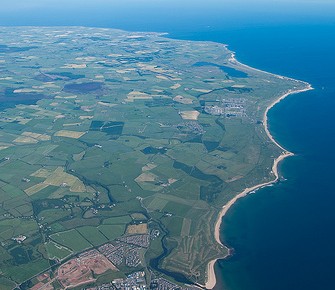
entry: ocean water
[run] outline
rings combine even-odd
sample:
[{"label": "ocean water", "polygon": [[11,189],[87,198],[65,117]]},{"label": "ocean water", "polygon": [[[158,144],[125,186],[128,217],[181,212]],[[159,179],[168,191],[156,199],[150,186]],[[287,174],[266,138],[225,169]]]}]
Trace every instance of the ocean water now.
[{"label": "ocean water", "polygon": [[291,96],[283,101],[270,111],[269,116],[270,129],[274,137],[285,147],[297,155],[285,160],[280,166],[280,172],[287,180],[270,187],[260,190],[236,203],[224,218],[221,236],[224,242],[235,249],[235,255],[228,260],[223,260],[216,264],[216,270],[218,281],[216,289],[240,290],[286,290],[335,289],[335,191],[333,187],[335,153],[334,155],[335,131],[335,5],[321,6],[328,1],[297,1],[293,0],[288,2],[310,3],[302,6],[282,6],[278,10],[266,4],[264,10],[233,5],[227,9],[210,5],[196,5],[177,10],[171,3],[161,6],[157,4],[118,7],[96,7],[86,10],[80,6],[73,8],[65,6],[61,9],[44,9],[23,8],[14,15],[3,9],[0,13],[0,25],[80,25],[118,28],[127,30],[154,31],[170,32],[170,37],[182,39],[215,41],[229,44],[230,49],[236,51],[238,60],[257,68],[307,81],[313,85],[314,91]]},{"label": "ocean water", "polygon": [[[335,32],[335,24],[313,25],[296,25],[245,29],[236,40],[232,33],[227,41],[237,52],[237,57],[243,61],[258,68],[304,80],[310,82],[316,90],[305,93],[290,96],[271,110],[269,114],[269,122],[270,130],[276,139],[285,147],[297,155],[285,160],[280,166],[280,172],[287,180],[272,187],[263,189],[236,203],[223,220],[221,235],[224,242],[235,249],[235,255],[228,260],[218,262],[216,270],[219,280],[216,289],[243,290],[260,290],[335,289],[335,191],[333,182],[334,178],[335,108],[335,40],[332,36]],[[249,41],[253,43],[252,48],[247,46]]]},{"label": "ocean water", "polygon": [[217,30],[210,28],[206,32],[190,33],[175,33],[170,36],[198,40],[210,40],[229,44],[229,48],[235,51],[239,60],[249,65],[271,72],[288,76],[306,81],[312,84],[315,90],[290,96],[273,108],[269,113],[269,128],[276,140],[296,155],[280,163],[280,173],[287,180],[262,190],[239,201],[233,206],[223,220],[221,231],[221,239],[236,252],[229,260],[222,260],[216,264],[217,284],[215,289],[240,290],[294,290],[335,289],[335,191],[333,187],[335,154],[335,37],[335,23],[319,23],[300,22],[287,24],[283,23],[267,26],[250,26],[242,28],[226,27]]}]

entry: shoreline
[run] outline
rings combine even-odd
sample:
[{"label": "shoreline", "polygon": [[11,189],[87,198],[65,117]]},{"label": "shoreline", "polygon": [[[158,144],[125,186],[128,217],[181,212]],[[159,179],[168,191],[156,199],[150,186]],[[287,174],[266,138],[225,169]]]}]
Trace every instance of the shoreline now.
[{"label": "shoreline", "polygon": [[[246,188],[242,192],[238,194],[222,207],[220,211],[215,224],[214,233],[214,237],[217,243],[223,247],[228,248],[228,254],[221,258],[217,258],[209,262],[207,268],[207,280],[204,286],[207,289],[213,289],[216,284],[216,278],[214,266],[217,260],[227,258],[230,254],[229,248],[221,242],[220,237],[220,230],[222,219],[226,214],[230,208],[234,205],[237,200],[246,196],[250,193],[277,182],[279,178],[278,167],[279,163],[286,158],[294,155],[295,154],[287,150],[278,143],[273,137],[270,132],[268,128],[268,111],[272,108],[277,104],[288,96],[291,95],[313,90],[311,84],[301,81],[296,80],[294,81],[306,83],[306,87],[302,89],[297,89],[295,90],[291,89],[286,92],[267,106],[263,116],[263,124],[266,134],[271,141],[272,142],[283,151],[278,157],[274,159],[271,173],[276,177],[273,180],[250,187]],[[293,80],[293,79],[286,77],[262,71],[262,70],[255,69],[241,63],[236,60],[233,52],[232,54],[231,61],[236,64],[261,72],[270,74],[280,78],[290,79]]]}]

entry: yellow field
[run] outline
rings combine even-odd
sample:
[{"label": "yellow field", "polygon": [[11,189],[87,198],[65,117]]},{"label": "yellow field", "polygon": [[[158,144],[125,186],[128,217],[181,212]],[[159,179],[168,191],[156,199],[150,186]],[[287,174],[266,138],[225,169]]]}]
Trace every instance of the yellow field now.
[{"label": "yellow field", "polygon": [[117,106],[115,105],[117,104],[108,103],[101,101],[99,101],[98,104],[102,106],[111,107]]},{"label": "yellow field", "polygon": [[85,192],[86,188],[84,184],[76,177],[65,172],[64,171],[62,167],[58,167],[53,173],[51,173],[43,183],[48,185],[59,186],[68,186],[70,187],[70,191],[75,192]]},{"label": "yellow field", "polygon": [[137,91],[133,91],[128,94],[126,99],[124,100],[127,102],[135,102],[133,101],[137,99],[139,100],[148,99],[152,99],[152,96],[149,95],[145,93]]},{"label": "yellow field", "polygon": [[142,171],[149,171],[157,167],[157,165],[153,163],[150,163],[146,164],[146,165],[142,167]]},{"label": "yellow field", "polygon": [[76,95],[72,95],[70,96],[55,96],[55,99],[74,99],[78,97]]},{"label": "yellow field", "polygon": [[31,174],[31,176],[43,178],[47,178],[52,172],[53,171],[50,171],[44,168],[42,168],[40,169],[35,172]]},{"label": "yellow field", "polygon": [[66,130],[61,130],[57,132],[53,135],[55,136],[64,137],[70,138],[77,139],[83,136],[86,132],[82,132]]},{"label": "yellow field", "polygon": [[73,154],[72,158],[73,158],[74,161],[78,161],[82,160],[82,159],[84,156],[86,152],[87,151],[82,151],[82,152],[77,154]]},{"label": "yellow field", "polygon": [[38,184],[34,185],[24,191],[30,196],[34,194],[45,188],[50,185],[55,186],[69,187],[70,192],[86,192],[86,187],[81,180],[74,176],[70,174],[66,173],[62,167],[58,167],[56,170],[52,171],[42,168],[31,174],[31,176],[42,178],[45,178],[45,180]]},{"label": "yellow field", "polygon": [[170,87],[170,88],[174,90],[180,88],[181,86],[182,85],[178,83],[174,85]]},{"label": "yellow field", "polygon": [[30,120],[31,122],[31,119],[23,118],[17,118],[17,120],[19,123],[20,124],[24,125],[28,123]]},{"label": "yellow field", "polygon": [[174,96],[173,100],[180,103],[185,104],[192,104],[193,102],[193,100],[189,98],[186,98],[182,96],[179,95],[175,97]]},{"label": "yellow field", "polygon": [[135,180],[137,182],[153,182],[159,178],[155,175],[154,174],[145,172],[138,176]]},{"label": "yellow field", "polygon": [[70,190],[72,192],[84,192],[86,191],[86,187],[85,186],[81,180],[78,179],[71,185]]},{"label": "yellow field", "polygon": [[180,113],[180,117],[181,115],[182,119],[187,120],[197,120],[199,115],[201,114],[197,111],[193,110],[194,111],[181,111]]},{"label": "yellow field", "polygon": [[126,233],[127,232],[129,234],[147,234],[148,230],[148,227],[146,223],[142,224],[134,225],[128,225]]},{"label": "yellow field", "polygon": [[82,124],[80,123],[66,123],[68,124],[63,124],[63,127],[76,126],[78,126]]},{"label": "yellow field", "polygon": [[34,144],[39,142],[40,141],[47,141],[51,139],[51,138],[49,135],[41,134],[30,132],[24,132],[20,135],[22,136],[17,137],[13,142],[18,143],[27,143]]},{"label": "yellow field", "polygon": [[37,184],[25,190],[25,193],[29,196],[30,196],[40,191],[48,186],[48,184],[40,183],[38,184]]},{"label": "yellow field", "polygon": [[93,116],[80,116],[79,119],[83,120],[88,119],[93,119]]},{"label": "yellow field", "polygon": [[169,78],[165,76],[161,75],[157,75],[156,78],[164,80],[169,80]]},{"label": "yellow field", "polygon": [[202,89],[198,89],[192,88],[193,91],[204,93],[208,93],[212,91],[210,90]]},{"label": "yellow field", "polygon": [[236,84],[231,87],[236,88],[243,88],[246,86],[244,85],[240,85]]},{"label": "yellow field", "polygon": [[85,64],[67,64],[64,66],[60,68],[65,68],[69,69],[67,68],[74,69],[82,69],[87,67],[87,65]]},{"label": "yellow field", "polygon": [[15,93],[39,93],[43,92],[42,90],[31,88],[25,88],[21,89],[16,89],[12,92]]}]

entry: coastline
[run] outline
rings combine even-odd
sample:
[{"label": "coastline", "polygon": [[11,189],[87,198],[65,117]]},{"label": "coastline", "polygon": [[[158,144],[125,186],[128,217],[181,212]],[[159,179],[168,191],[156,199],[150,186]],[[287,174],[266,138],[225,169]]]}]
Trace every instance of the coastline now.
[{"label": "coastline", "polygon": [[[300,93],[314,89],[310,84],[302,81],[298,81],[305,83],[306,87],[302,89],[293,90],[291,89],[286,92],[267,106],[263,116],[263,124],[266,134],[271,141],[278,147],[283,151],[278,157],[274,159],[271,174],[272,172],[275,178],[273,180],[250,187],[247,188],[237,195],[226,204],[223,206],[218,215],[214,230],[214,237],[217,243],[223,247],[228,248],[228,254],[219,259],[224,259],[230,255],[229,248],[222,243],[220,239],[220,230],[222,219],[226,214],[231,207],[238,200],[246,196],[250,193],[262,188],[270,185],[277,182],[279,178],[278,167],[279,163],[286,158],[294,155],[295,154],[287,150],[278,143],[273,137],[270,132],[268,128],[268,111],[272,108],[278,103],[290,95]],[[207,280],[204,286],[207,289],[213,289],[216,284],[216,278],[214,266],[219,258],[209,261],[207,268]],[[280,78],[292,79],[284,76],[277,75],[252,68],[237,61],[234,56],[235,56],[233,52],[230,61],[232,62],[257,71],[270,74]]]}]

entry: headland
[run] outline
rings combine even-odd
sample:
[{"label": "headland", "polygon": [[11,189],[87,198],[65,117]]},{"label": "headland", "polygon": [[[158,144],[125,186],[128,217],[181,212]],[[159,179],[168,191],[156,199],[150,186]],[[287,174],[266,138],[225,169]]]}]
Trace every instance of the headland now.
[{"label": "headland", "polygon": [[[262,188],[270,185],[277,182],[279,179],[278,164],[286,158],[294,155],[295,154],[287,150],[275,140],[269,130],[268,119],[268,111],[281,101],[290,95],[296,94],[308,91],[314,89],[311,85],[306,83],[306,88],[301,89],[297,90],[290,90],[281,95],[268,106],[266,108],[263,119],[263,123],[266,134],[271,141],[278,147],[283,151],[278,157],[274,159],[271,173],[274,175],[274,179],[270,181],[253,186],[245,189],[240,193],[238,194],[225,205],[222,208],[218,216],[217,221],[215,224],[214,237],[217,243],[223,247],[227,247],[222,242],[220,238],[220,232],[221,228],[222,220],[232,206],[240,199]],[[214,266],[218,259],[210,261],[207,267],[208,275],[207,281],[205,285],[206,289],[211,289],[215,287],[216,281],[215,269]],[[232,56],[231,60],[237,63],[236,59]],[[229,248],[228,253],[223,259],[229,256]],[[286,78],[281,76],[277,76],[281,78]]]}]

